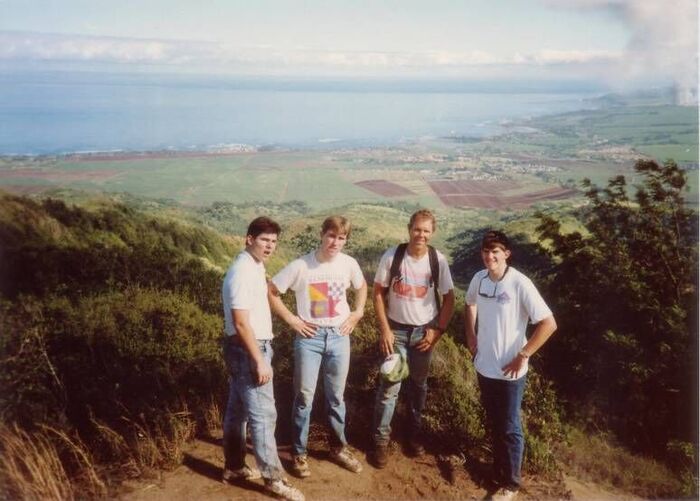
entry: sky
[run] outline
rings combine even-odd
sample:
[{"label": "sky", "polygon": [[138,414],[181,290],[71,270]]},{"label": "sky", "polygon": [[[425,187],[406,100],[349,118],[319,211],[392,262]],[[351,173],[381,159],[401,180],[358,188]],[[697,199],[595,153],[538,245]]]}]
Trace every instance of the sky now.
[{"label": "sky", "polygon": [[198,0],[0,0],[0,73],[24,69],[65,68],[101,71],[159,71],[190,73],[298,77],[553,81],[595,81],[616,88],[674,83],[697,87],[698,59],[698,0],[326,0]]}]

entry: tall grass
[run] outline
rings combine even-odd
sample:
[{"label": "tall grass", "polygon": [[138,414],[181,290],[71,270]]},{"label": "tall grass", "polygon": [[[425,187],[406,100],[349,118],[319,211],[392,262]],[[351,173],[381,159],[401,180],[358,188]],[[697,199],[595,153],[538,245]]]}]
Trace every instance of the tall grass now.
[{"label": "tall grass", "polygon": [[107,493],[106,486],[99,476],[91,456],[81,441],[77,438],[68,436],[65,432],[49,426],[43,426],[35,432],[28,432],[15,425],[9,426],[2,424],[0,428],[0,476],[1,481],[0,494],[6,499],[74,500],[79,492],[81,498],[96,498],[105,497]]}]

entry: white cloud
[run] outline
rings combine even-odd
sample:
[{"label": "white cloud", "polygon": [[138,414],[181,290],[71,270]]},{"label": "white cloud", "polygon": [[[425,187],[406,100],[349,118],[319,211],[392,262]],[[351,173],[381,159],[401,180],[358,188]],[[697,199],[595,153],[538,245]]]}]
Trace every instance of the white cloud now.
[{"label": "white cloud", "polygon": [[637,79],[652,78],[661,76],[677,82],[680,86],[697,87],[698,83],[698,0],[548,0],[544,3],[557,8],[595,10],[605,12],[615,16],[628,26],[632,34],[619,69],[626,79]]}]

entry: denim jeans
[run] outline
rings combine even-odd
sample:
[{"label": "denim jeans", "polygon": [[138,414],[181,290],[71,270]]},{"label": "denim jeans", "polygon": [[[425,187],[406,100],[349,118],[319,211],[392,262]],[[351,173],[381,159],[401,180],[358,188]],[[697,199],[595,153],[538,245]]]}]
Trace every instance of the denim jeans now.
[{"label": "denim jeans", "polygon": [[[276,479],[282,476],[282,467],[279,459],[275,437],[275,431],[277,415],[275,404],[272,379],[264,385],[258,385],[252,372],[251,358],[245,349],[225,339],[223,349],[224,357],[229,373],[229,394],[223,424],[223,444],[226,469],[240,469],[244,464],[246,445],[246,423],[250,426],[253,449],[258,467],[265,479]],[[271,342],[267,340],[257,342],[266,361],[271,364],[273,353]]]},{"label": "denim jeans", "polygon": [[319,372],[322,376],[325,399],[325,409],[332,432],[331,437],[331,447],[338,447],[346,445],[345,428],[346,409],[344,399],[344,393],[350,362],[350,337],[341,335],[338,327],[318,327],[314,337],[308,338],[298,335],[294,339],[295,366],[294,371],[294,400],[292,410],[293,436],[293,453],[297,455],[306,454],[311,413]]},{"label": "denim jeans", "polygon": [[[427,380],[432,354],[432,350],[425,352],[418,351],[415,346],[423,337],[425,333],[425,326],[421,326],[410,329],[393,329],[394,337],[393,352],[403,354],[409,364],[408,394],[410,409],[410,433],[420,432],[422,412],[425,406],[427,394]],[[373,423],[374,437],[375,444],[387,444],[390,439],[392,419],[401,387],[402,382],[390,383],[380,377],[376,395]]]},{"label": "denim jeans", "polygon": [[478,378],[482,404],[485,410],[492,437],[494,474],[496,482],[504,487],[517,488],[521,485],[521,467],[524,450],[524,437],[521,422],[520,410],[526,383],[526,375],[516,380],[504,380],[487,378],[479,374]]}]

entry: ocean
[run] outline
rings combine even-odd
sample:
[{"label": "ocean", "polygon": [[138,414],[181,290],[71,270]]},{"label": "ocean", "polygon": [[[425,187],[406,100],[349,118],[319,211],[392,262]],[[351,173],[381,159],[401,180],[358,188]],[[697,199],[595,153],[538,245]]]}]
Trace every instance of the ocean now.
[{"label": "ocean", "polygon": [[502,88],[496,92],[455,83],[335,82],[170,75],[49,72],[29,72],[22,74],[0,74],[0,155],[32,155],[95,152],[228,149],[241,147],[322,148],[388,146],[424,139],[448,137],[481,137],[501,132],[505,122],[537,116],[591,108],[593,92],[529,91],[509,92]]}]

